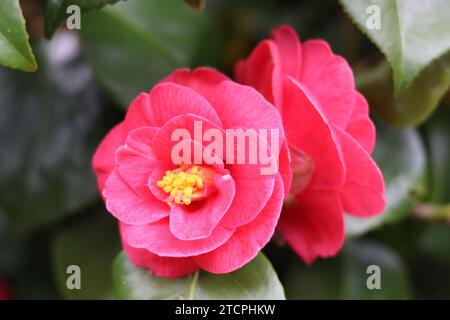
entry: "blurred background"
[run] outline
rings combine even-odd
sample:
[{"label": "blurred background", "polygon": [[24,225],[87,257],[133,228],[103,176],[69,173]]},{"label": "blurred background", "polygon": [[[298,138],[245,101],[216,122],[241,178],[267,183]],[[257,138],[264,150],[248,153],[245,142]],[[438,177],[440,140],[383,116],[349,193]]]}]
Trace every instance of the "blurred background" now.
[{"label": "blurred background", "polygon": [[[111,264],[121,250],[115,221],[105,210],[97,190],[90,163],[94,150],[107,131],[123,117],[129,102],[141,91],[147,91],[163,77],[179,67],[212,66],[231,76],[235,62],[247,56],[256,43],[270,35],[270,30],[285,22],[295,28],[302,39],[321,38],[329,42],[334,51],[348,60],[355,74],[357,86],[369,100],[372,115],[378,130],[375,158],[386,178],[388,206],[383,214],[371,219],[347,218],[347,240],[344,250],[335,258],[318,261],[307,267],[277,236],[264,250],[282,281],[288,299],[450,299],[450,93],[450,56],[445,55],[426,66],[408,89],[399,95],[394,95],[392,71],[383,54],[354,24],[339,1],[249,0],[207,0],[204,11],[195,10],[183,0],[164,0],[92,1],[98,5],[91,8],[84,2],[87,13],[81,16],[81,30],[67,30],[63,22],[68,15],[55,11],[55,1],[24,0],[20,2],[38,69],[33,74],[0,66],[0,291],[9,291],[3,296],[21,299],[101,299],[114,298]],[[66,268],[73,263],[82,268],[83,290],[68,290]],[[382,290],[368,290],[366,267],[372,264],[380,265],[382,272]],[[450,37],[450,32],[439,36]]]}]

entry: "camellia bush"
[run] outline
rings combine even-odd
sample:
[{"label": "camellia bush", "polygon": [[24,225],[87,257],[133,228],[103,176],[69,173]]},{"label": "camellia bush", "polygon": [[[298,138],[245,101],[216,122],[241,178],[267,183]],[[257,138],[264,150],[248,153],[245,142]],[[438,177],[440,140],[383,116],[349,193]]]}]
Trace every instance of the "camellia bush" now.
[{"label": "camellia bush", "polygon": [[342,0],[338,1],[132,0],[1,0],[0,11],[0,299],[258,299],[450,299],[450,2],[446,0]]}]

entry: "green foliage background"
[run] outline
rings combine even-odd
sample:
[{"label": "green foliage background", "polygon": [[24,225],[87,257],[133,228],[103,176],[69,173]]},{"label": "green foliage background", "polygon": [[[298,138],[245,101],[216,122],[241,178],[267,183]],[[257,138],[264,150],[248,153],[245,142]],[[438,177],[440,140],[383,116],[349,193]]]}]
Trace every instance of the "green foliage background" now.
[{"label": "green foliage background", "polygon": [[[190,1],[174,0],[5,0],[0,3],[0,81],[0,279],[9,283],[14,298],[121,299],[231,298],[236,299],[377,299],[450,298],[450,3],[446,0],[343,0],[339,1],[251,0],[247,1],[229,0]],[[92,154],[105,133],[122,118],[129,102],[141,91],[147,91],[163,77],[178,67],[214,66],[230,75],[237,60],[247,56],[257,42],[269,36],[270,30],[283,23],[293,26],[302,39],[323,38],[352,65],[358,87],[368,99],[378,133],[374,156],[386,179],[387,208],[381,215],[370,219],[346,218],[347,238],[345,247],[337,257],[318,261],[308,267],[276,237],[253,262],[234,273],[216,276],[203,272],[178,280],[161,279],[131,265],[121,251],[114,219],[104,210],[90,166]],[[80,6],[82,14],[80,31],[65,31],[66,7],[74,4]],[[82,291],[68,290],[66,268],[73,263],[82,268]],[[382,290],[368,290],[366,268],[372,264],[380,265],[382,272]],[[371,30],[366,24],[370,4],[381,8],[381,30]]]}]

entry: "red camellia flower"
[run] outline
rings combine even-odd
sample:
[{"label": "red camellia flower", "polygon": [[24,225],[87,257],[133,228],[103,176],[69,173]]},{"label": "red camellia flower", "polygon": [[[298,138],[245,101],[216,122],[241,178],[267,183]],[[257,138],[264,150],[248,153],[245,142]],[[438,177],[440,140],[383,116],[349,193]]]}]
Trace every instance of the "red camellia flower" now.
[{"label": "red camellia flower", "polygon": [[[192,72],[185,69],[176,71],[153,88],[150,93],[141,93],[131,104],[124,120],[110,131],[98,148],[93,159],[93,167],[97,176],[99,188],[104,198],[108,211],[119,220],[122,243],[129,258],[135,265],[149,269],[156,275],[166,277],[180,277],[201,269],[214,273],[227,273],[239,268],[256,256],[272,236],[279,218],[286,188],[289,188],[291,175],[281,118],[277,109],[253,88],[235,83],[217,71],[206,68],[199,68]],[[246,133],[245,139],[258,138],[258,153],[268,154],[280,162],[275,171],[263,173],[266,162],[236,163],[229,161],[228,139],[233,130]],[[241,154],[246,158],[252,158],[256,152],[244,150]],[[183,162],[178,164],[173,157],[182,154]],[[231,152],[237,154],[239,146],[231,145]],[[268,132],[279,133],[275,137],[263,134]],[[193,155],[188,154],[189,147],[193,148]],[[219,152],[222,146],[227,152]],[[211,133],[216,134],[212,140]]]},{"label": "red camellia flower", "polygon": [[9,289],[6,283],[0,280],[0,300],[8,300],[12,299],[12,297],[10,293]]},{"label": "red camellia flower", "polygon": [[311,40],[301,43],[294,30],[287,26],[281,26],[272,33],[271,39],[262,41],[245,61],[241,61],[236,65],[235,72],[237,81],[254,87],[276,106],[281,114],[292,161],[293,179],[290,195],[281,216],[278,228],[280,233],[291,246],[307,263],[311,263],[317,256],[326,257],[334,255],[341,249],[344,239],[344,213],[360,217],[368,217],[379,213],[385,208],[384,181],[379,169],[370,156],[375,144],[375,128],[368,115],[368,105],[364,97],[356,91],[352,71],[345,59],[334,54],[327,43],[321,40]]}]

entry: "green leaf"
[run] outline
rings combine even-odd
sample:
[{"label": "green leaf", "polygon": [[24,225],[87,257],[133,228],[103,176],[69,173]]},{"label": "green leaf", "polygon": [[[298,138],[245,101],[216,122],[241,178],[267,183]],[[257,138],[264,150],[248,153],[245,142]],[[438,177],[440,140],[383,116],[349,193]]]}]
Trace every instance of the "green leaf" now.
[{"label": "green leaf", "polygon": [[284,295],[283,288],[276,274],[267,258],[261,253],[252,261],[243,267],[231,273],[220,275],[211,274],[204,271],[200,271],[194,274],[183,278],[175,279],[169,279],[157,277],[151,274],[148,270],[136,268],[129,260],[123,251],[117,258],[114,264],[113,271],[117,297],[121,299],[137,299],[141,300],[168,299],[246,299],[285,299]]},{"label": "green leaf", "polygon": [[287,299],[304,300],[314,299],[321,300],[335,300],[340,298],[341,274],[341,265],[338,257],[330,259],[316,261],[313,265],[307,266],[298,259],[288,267],[286,274],[282,282],[284,282]]},{"label": "green leaf", "polygon": [[0,1],[0,64],[8,67],[18,69],[29,72],[34,72],[38,68],[30,46],[28,42],[29,38],[25,26],[25,21],[22,14],[19,3],[19,0],[9,0],[7,1]]},{"label": "green leaf", "polygon": [[148,91],[165,76],[180,67],[193,67],[200,64],[207,65],[216,57],[216,39],[215,32],[209,19],[204,12],[198,12],[176,0],[134,0],[136,1],[121,2],[116,5],[97,12],[91,13],[84,17],[81,33],[82,39],[87,56],[93,65],[96,76],[110,93],[126,108],[140,91]]},{"label": "green leaf", "polygon": [[[312,266],[307,266],[297,261],[290,266],[283,281],[288,299],[406,299],[410,297],[410,286],[406,268],[403,262],[395,252],[378,243],[357,241],[348,242],[342,252],[335,258],[315,262]],[[381,289],[374,289],[370,290],[367,286],[367,281],[372,272],[368,273],[367,269],[371,264],[380,267],[380,280]]]},{"label": "green leaf", "polygon": [[[39,72],[31,74],[5,69],[0,69],[0,87],[2,88],[0,96],[0,133],[2,150],[0,156],[0,206],[18,233],[23,233],[76,212],[99,196],[91,166],[91,159],[94,151],[100,140],[111,125],[100,98],[98,89],[94,84],[89,67],[77,55],[77,39],[73,33],[65,33],[51,42],[35,48],[42,62]],[[73,49],[61,51],[61,46]],[[60,53],[69,52],[69,56]]]},{"label": "green leaf", "polygon": [[417,248],[416,246],[413,268],[415,285],[415,289],[418,294],[419,299],[450,299],[450,275],[448,271],[450,267],[450,229],[448,224],[438,223],[427,223],[423,232],[418,239],[419,241]]},{"label": "green leaf", "polygon": [[419,241],[418,250],[421,254],[426,256],[430,259],[440,263],[449,267],[450,265],[450,229],[448,225],[443,223],[429,223],[426,227],[422,235],[420,236]]},{"label": "green leaf", "polygon": [[424,146],[418,133],[412,129],[404,131],[400,131],[384,126],[380,126],[377,131],[377,145],[373,155],[383,174],[386,186],[386,195],[387,203],[385,211],[381,214],[370,218],[358,218],[346,215],[345,219],[346,225],[346,231],[348,236],[356,236],[364,233],[385,223],[391,223],[399,220],[409,213],[413,205],[416,201],[416,194],[422,193],[423,183],[426,167],[426,162]]},{"label": "green leaf", "polygon": [[438,106],[442,98],[447,91],[450,85],[450,52],[431,64],[418,76],[409,88],[397,97],[394,97],[392,81],[390,80],[391,74],[391,70],[384,60],[376,66],[369,69],[365,68],[356,69],[356,75],[357,87],[367,98],[371,107],[375,114],[391,124],[397,127],[403,128],[416,126],[426,120]]},{"label": "green leaf", "polygon": [[10,225],[5,216],[3,212],[2,213],[0,209],[0,275],[5,278],[11,277],[18,270],[23,259],[22,244],[15,238]]},{"label": "green leaf", "polygon": [[44,7],[44,28],[45,36],[50,39],[58,28],[69,16],[67,12],[67,8],[72,5],[78,5],[82,13],[84,13],[102,8],[103,7],[108,4],[114,4],[120,0],[45,0]]},{"label": "green leaf", "polygon": [[[396,96],[403,93],[423,69],[450,49],[450,6],[448,0],[411,1],[407,0],[341,0],[344,9],[361,30],[374,42],[387,58],[393,70],[394,87]],[[372,4],[379,8],[380,18],[380,28],[373,28],[372,20],[377,13],[371,8]]]},{"label": "green leaf", "polygon": [[430,201],[437,203],[450,203],[450,126],[450,110],[442,108],[442,110],[439,110],[427,124],[427,139],[429,147],[430,159],[431,185],[432,183]]},{"label": "green leaf", "polygon": [[[118,238],[117,225],[114,219],[106,212],[102,211],[97,211],[95,215],[60,230],[53,243],[52,254],[54,272],[60,293],[67,299],[104,299],[113,298],[113,282],[112,278],[111,265],[120,250],[120,242]],[[67,279],[71,275],[67,273],[67,268],[71,265],[76,265],[80,267],[81,273],[81,290],[69,290],[67,287]]]}]

